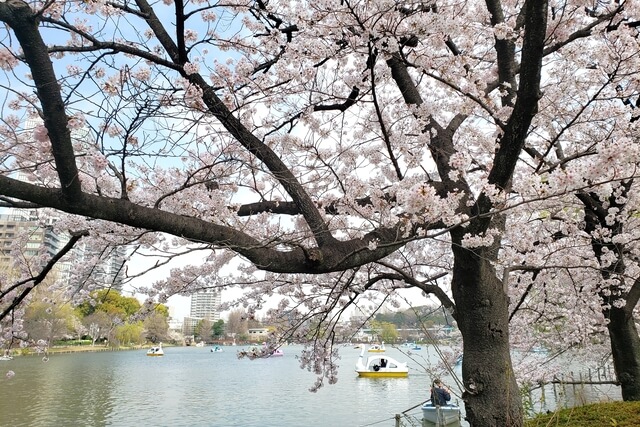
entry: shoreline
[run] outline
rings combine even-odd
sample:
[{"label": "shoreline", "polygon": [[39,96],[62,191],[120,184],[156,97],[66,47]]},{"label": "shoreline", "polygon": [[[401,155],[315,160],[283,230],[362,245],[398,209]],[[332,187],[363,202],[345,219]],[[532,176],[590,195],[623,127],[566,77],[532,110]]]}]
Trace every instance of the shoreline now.
[{"label": "shoreline", "polygon": [[48,348],[44,351],[39,352],[32,349],[27,349],[11,352],[10,356],[14,357],[33,356],[49,356],[53,354],[62,354],[85,353],[116,351],[121,351],[140,350],[152,347],[150,346],[118,347],[97,346],[63,346],[57,347]]}]

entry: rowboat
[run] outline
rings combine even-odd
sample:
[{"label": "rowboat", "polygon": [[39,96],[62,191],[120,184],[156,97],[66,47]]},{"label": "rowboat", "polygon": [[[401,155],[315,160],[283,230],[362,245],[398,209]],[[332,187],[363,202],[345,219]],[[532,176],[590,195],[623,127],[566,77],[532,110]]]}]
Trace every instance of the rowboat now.
[{"label": "rowboat", "polygon": [[459,405],[454,404],[450,404],[438,406],[433,406],[430,401],[422,405],[423,419],[432,423],[439,427],[442,426],[447,426],[459,422],[461,418]]}]

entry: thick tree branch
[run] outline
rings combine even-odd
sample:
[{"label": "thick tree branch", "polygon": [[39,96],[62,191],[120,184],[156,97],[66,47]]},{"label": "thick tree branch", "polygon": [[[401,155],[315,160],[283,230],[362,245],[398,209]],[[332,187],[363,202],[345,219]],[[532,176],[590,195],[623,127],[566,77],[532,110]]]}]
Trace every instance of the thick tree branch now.
[{"label": "thick tree branch", "polygon": [[178,53],[179,57],[178,61],[181,65],[188,62],[187,50],[185,44],[185,36],[184,29],[185,31],[184,23],[185,19],[184,14],[184,4],[183,0],[175,0],[176,30],[176,37]]},{"label": "thick tree branch", "polygon": [[313,107],[314,111],[324,111],[337,110],[343,112],[356,103],[358,96],[360,92],[359,88],[354,86],[347,98],[343,103],[335,104],[321,105],[317,105]]},{"label": "thick tree branch", "polygon": [[[399,53],[395,53],[386,61],[391,70],[392,77],[400,90],[405,102],[409,105],[414,105],[418,106],[423,104],[423,100],[413,80],[407,70],[406,66],[403,62]],[[428,131],[429,127],[425,130]]]},{"label": "thick tree branch", "polygon": [[[294,202],[280,201],[261,201],[261,202],[242,204],[237,210],[237,215],[243,217],[268,212],[276,214],[297,215],[302,214],[299,208]],[[323,209],[326,214],[333,215],[340,215],[340,201],[332,201],[327,204],[317,203],[318,209]],[[446,198],[448,194],[448,189],[441,181],[429,181],[424,184],[433,188],[439,197]],[[372,206],[374,204],[369,196],[354,199],[355,204],[360,207]],[[395,203],[397,199],[393,195],[386,193],[381,197],[388,203]],[[437,228],[445,228],[443,225]]]},{"label": "thick tree branch", "polygon": [[169,55],[173,62],[182,65],[180,59],[181,57],[180,52],[178,47],[164,27],[160,19],[158,18],[153,9],[146,0],[136,0],[136,2],[146,20],[147,23],[154,33],[157,38]]},{"label": "thick tree branch", "polygon": [[[211,244],[232,250],[247,258],[259,268],[273,272],[318,274],[349,269],[378,260],[390,254],[407,243],[412,237],[405,238],[406,227],[401,220],[395,227],[376,229],[359,238],[346,241],[335,240],[327,245],[316,248],[289,247],[283,250],[271,247],[240,231],[195,218],[138,205],[127,200],[84,194],[80,197],[81,202],[69,202],[61,195],[61,190],[44,188],[0,175],[0,194],[26,201],[37,203],[68,213],[105,220],[147,230],[164,232],[190,240]],[[376,244],[376,249],[370,249],[370,244]],[[408,235],[412,236],[414,232],[410,230]]]},{"label": "thick tree branch", "polygon": [[[495,37],[495,48],[497,56],[498,74],[499,84],[503,86],[505,95],[501,96],[503,106],[512,106],[515,96],[516,83],[515,74],[515,45],[514,41],[508,38],[499,39]],[[485,0],[491,17],[491,23],[494,27],[499,24],[503,23],[505,19],[503,14],[501,2],[498,0]],[[526,4],[523,8],[526,16]],[[531,3],[528,0],[526,3]]]},{"label": "thick tree branch", "polygon": [[537,111],[538,100],[541,96],[540,87],[541,72],[547,17],[547,1],[526,1],[525,26],[522,53],[522,65],[517,99],[512,113],[506,125],[504,134],[500,140],[500,144],[496,154],[493,167],[488,177],[488,182],[502,189],[507,189],[524,143],[532,120]]},{"label": "thick tree branch", "polygon": [[446,272],[440,273],[421,281],[416,279],[413,275],[407,273],[404,270],[386,262],[381,261],[377,263],[397,272],[397,274],[391,274],[381,275],[381,276],[389,279],[402,281],[413,287],[420,289],[427,294],[433,294],[441,303],[441,304],[451,312],[454,319],[456,318],[456,308],[455,304],[442,288],[435,284],[429,284],[429,282],[434,282],[438,279],[450,274]]},{"label": "thick tree branch", "polygon": [[629,290],[626,297],[626,304],[624,309],[629,316],[633,316],[633,312],[637,305],[640,298],[640,277],[635,279],[633,284]]},{"label": "thick tree branch", "polygon": [[0,20],[4,22],[11,27],[24,53],[24,59],[30,67],[32,76],[36,86],[37,94],[41,102],[44,125],[47,130],[58,175],[61,184],[62,196],[71,201],[76,200],[81,193],[81,186],[69,129],[67,125],[68,121],[65,111],[65,106],[60,92],[60,88],[48,52],[47,47],[39,31],[38,22],[35,15],[28,4],[18,0],[0,3]]}]

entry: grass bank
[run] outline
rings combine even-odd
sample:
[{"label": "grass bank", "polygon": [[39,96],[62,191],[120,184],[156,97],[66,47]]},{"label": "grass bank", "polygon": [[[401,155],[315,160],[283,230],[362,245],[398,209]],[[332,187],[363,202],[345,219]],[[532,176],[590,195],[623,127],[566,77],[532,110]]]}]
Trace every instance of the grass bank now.
[{"label": "grass bank", "polygon": [[611,402],[591,404],[583,406],[559,410],[559,411],[547,414],[543,414],[531,419],[525,421],[525,427],[604,427],[608,426],[615,427],[635,427],[640,426],[640,402],[628,402],[616,401]]},{"label": "grass bank", "polygon": [[49,348],[47,351],[49,354],[62,353],[90,352],[116,351],[133,350],[137,350],[149,347],[139,346],[119,346],[121,347],[104,346],[57,346]]},{"label": "grass bank", "polygon": [[[146,349],[151,347],[151,343],[147,345],[127,346],[122,346],[116,347],[112,346],[98,345],[93,346],[89,345],[79,345],[59,346],[55,346],[47,348],[46,353],[49,355],[54,354],[73,353],[96,352],[116,351],[137,350]],[[25,348],[23,349],[16,349],[11,352],[11,356],[22,356],[43,355],[43,353],[35,351],[33,348]]]}]

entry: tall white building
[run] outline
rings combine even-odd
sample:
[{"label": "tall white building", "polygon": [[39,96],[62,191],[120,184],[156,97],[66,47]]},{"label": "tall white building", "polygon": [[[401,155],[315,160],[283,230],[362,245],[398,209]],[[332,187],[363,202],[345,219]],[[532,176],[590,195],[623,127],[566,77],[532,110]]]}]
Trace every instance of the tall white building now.
[{"label": "tall white building", "polygon": [[128,257],[128,248],[124,246],[111,246],[107,248],[92,249],[80,242],[74,251],[74,258],[76,263],[91,260],[92,264],[98,257],[101,260],[92,265],[90,273],[91,281],[97,286],[101,288],[110,288],[121,292],[123,287],[124,269],[123,267]]},{"label": "tall white building", "polygon": [[205,319],[212,321],[216,321],[220,319],[220,314],[219,309],[221,302],[221,292],[216,289],[206,289],[196,293],[191,296],[190,318]]}]

